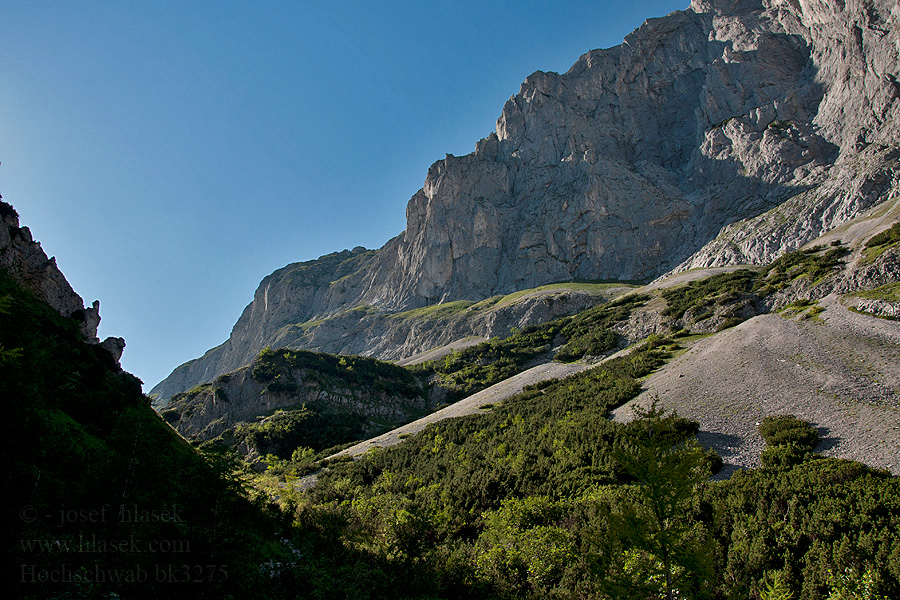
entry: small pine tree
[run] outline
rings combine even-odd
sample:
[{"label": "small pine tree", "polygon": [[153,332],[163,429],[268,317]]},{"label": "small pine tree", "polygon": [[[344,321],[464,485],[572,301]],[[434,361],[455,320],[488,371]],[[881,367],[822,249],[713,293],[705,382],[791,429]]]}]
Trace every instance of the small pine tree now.
[{"label": "small pine tree", "polygon": [[690,516],[690,507],[697,487],[709,477],[709,462],[705,451],[693,438],[683,442],[676,439],[669,419],[657,405],[658,398],[647,408],[635,408],[636,421],[641,423],[644,433],[636,444],[620,457],[625,469],[637,482],[640,501],[626,518],[629,545],[644,551],[655,557],[662,585],[661,593],[668,600],[672,600],[688,590],[691,597],[701,597],[708,592],[707,583],[713,579],[710,569],[709,551],[703,542],[696,539],[695,522]]},{"label": "small pine tree", "polygon": [[784,573],[780,571],[766,573],[769,580],[764,589],[760,590],[760,600],[793,600],[794,595],[786,580]]}]

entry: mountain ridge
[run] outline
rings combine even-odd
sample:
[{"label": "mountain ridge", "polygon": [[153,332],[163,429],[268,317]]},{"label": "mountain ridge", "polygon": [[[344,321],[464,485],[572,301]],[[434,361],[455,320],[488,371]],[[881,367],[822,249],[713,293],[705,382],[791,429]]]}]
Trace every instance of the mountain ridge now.
[{"label": "mountain ridge", "polygon": [[[355,321],[321,332],[314,344],[297,338],[278,344],[402,359],[372,341],[385,336],[385,317],[400,311],[464,299],[474,301],[555,281],[616,279],[649,280],[673,270],[740,263],[762,264],[815,238],[883,200],[897,196],[898,29],[900,13],[885,2],[850,1],[839,7],[825,2],[749,1],[693,2],[688,9],[647,21],[619,46],[585,53],[565,74],[535,72],[505,105],[494,131],[465,156],[448,156],[430,166],[423,187],[407,203],[407,229],[378,250],[357,256],[354,271],[333,271],[317,285],[297,272],[273,287],[273,274],[262,283],[226,343],[179,368],[151,391],[163,398],[247,363],[261,348],[277,340],[269,323],[308,323],[310,329],[351,309],[366,310],[369,318],[362,326]],[[410,354],[447,342],[424,334],[403,347]],[[367,344],[352,342],[363,331]]]}]

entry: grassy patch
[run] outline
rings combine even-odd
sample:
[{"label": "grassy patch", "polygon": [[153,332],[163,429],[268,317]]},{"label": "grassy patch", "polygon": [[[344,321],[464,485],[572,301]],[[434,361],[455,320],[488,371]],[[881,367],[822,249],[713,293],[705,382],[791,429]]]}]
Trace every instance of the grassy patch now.
[{"label": "grassy patch", "polygon": [[863,263],[867,264],[873,262],[886,251],[900,245],[900,221],[888,229],[872,237],[865,243],[863,259]]},{"label": "grassy patch", "polygon": [[864,248],[863,252],[863,256],[861,260],[861,264],[870,264],[872,263],[888,250],[897,246],[896,242],[895,244]]},{"label": "grassy patch", "polygon": [[360,316],[363,316],[378,312],[378,309],[371,305],[358,305],[342,312],[341,314],[352,314]]},{"label": "grassy patch", "polygon": [[351,316],[360,318],[380,312],[377,308],[371,305],[367,305],[361,304],[345,310],[335,316],[319,319],[315,319],[299,323],[291,324],[284,327],[280,330],[282,332],[291,330],[306,333],[312,329],[318,327],[331,320],[343,317]]},{"label": "grassy patch", "polygon": [[610,290],[625,288],[635,288],[638,286],[631,282],[565,282],[559,283],[549,284],[526,290],[521,290],[502,297],[496,304],[496,308],[511,305],[529,294],[554,291],[564,292],[569,291],[585,292],[606,297],[610,297]]},{"label": "grassy patch", "polygon": [[327,319],[318,319],[296,324],[289,326],[294,329],[298,329],[304,333],[312,329],[321,325],[327,321]]},{"label": "grassy patch", "polygon": [[825,311],[825,308],[817,305],[810,308],[804,313],[801,315],[801,319],[805,320],[807,319],[820,320],[819,317],[820,314]]},{"label": "grassy patch", "polygon": [[870,290],[855,292],[848,295],[849,296],[871,299],[881,300],[889,302],[900,302],[900,282],[896,282],[881,286],[877,288]]},{"label": "grassy patch", "polygon": [[479,311],[489,309],[493,307],[506,296],[501,295],[497,295],[483,300],[475,303],[470,308],[470,310],[475,311]]},{"label": "grassy patch", "polygon": [[780,315],[786,318],[791,318],[798,317],[802,320],[817,319],[820,314],[825,311],[825,308],[817,305],[817,303],[811,300],[802,298],[782,307],[777,311]]},{"label": "grassy patch", "polygon": [[674,340],[688,344],[713,335],[712,333],[693,333],[688,330],[683,330],[673,333],[670,337]]},{"label": "grassy patch", "polygon": [[865,243],[865,247],[870,248],[878,247],[879,246],[892,245],[900,242],[900,222],[896,223],[890,228],[872,237]]},{"label": "grassy patch", "polygon": [[512,305],[529,295],[537,293],[577,291],[589,293],[608,298],[618,294],[612,294],[610,290],[631,288],[638,287],[632,282],[561,282],[519,291],[504,295],[499,295],[479,301],[459,300],[413,309],[392,315],[392,318],[434,320],[448,318],[466,311],[479,311],[497,309]]},{"label": "grassy patch", "polygon": [[435,320],[447,318],[460,313],[476,304],[476,302],[468,300],[457,300],[413,309],[392,315],[391,318],[408,320],[412,319],[423,320]]},{"label": "grassy patch", "polygon": [[794,317],[805,311],[814,304],[811,300],[805,299],[798,299],[782,307],[776,311],[784,317]]}]

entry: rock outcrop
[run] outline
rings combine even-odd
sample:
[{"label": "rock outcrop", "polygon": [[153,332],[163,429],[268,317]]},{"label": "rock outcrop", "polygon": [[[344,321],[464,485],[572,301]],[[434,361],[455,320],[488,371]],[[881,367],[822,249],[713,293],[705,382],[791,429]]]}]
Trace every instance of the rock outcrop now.
[{"label": "rock outcrop", "polygon": [[[585,53],[566,74],[535,72],[505,105],[495,130],[466,157],[447,156],[430,167],[422,189],[408,202],[406,230],[377,251],[349,251],[281,269],[265,279],[225,344],[182,366],[153,391],[165,396],[248,362],[285,324],[307,323],[307,329],[354,308],[382,315],[460,299],[477,300],[554,281],[589,280],[648,280],[672,270],[742,263],[762,263],[800,246],[898,192],[899,7],[885,0],[695,0],[688,9],[646,22],[617,47]],[[395,347],[351,344],[348,340],[359,331],[349,327],[319,334],[318,346],[394,357]],[[436,341],[426,336],[403,346],[409,352],[425,349]]]},{"label": "rock outcrop", "polygon": [[85,307],[82,299],[73,289],[57,266],[54,256],[48,259],[39,242],[34,241],[28,227],[20,227],[18,214],[12,206],[0,200],[0,268],[6,271],[18,284],[34,293],[62,315],[78,321],[86,342],[98,344],[108,351],[117,366],[125,346],[125,339],[118,337],[108,337],[101,343],[97,336],[100,319],[99,311],[100,303],[96,299],[90,307]]},{"label": "rock outcrop", "polygon": [[98,343],[97,332],[100,320],[99,311],[99,301],[94,301],[91,307],[86,308],[81,297],[74,291],[56,264],[55,258],[48,258],[39,242],[35,242],[28,227],[20,227],[18,214],[12,206],[0,200],[0,267],[10,274],[18,284],[34,293],[62,315],[79,321],[86,341]]},{"label": "rock outcrop", "polygon": [[[548,321],[560,316],[572,314],[629,290],[631,286],[613,286],[604,293],[593,293],[562,288],[557,290],[537,291],[512,300],[500,296],[477,303],[458,302],[422,309],[396,313],[378,310],[371,306],[358,306],[324,318],[310,320],[310,313],[294,315],[299,322],[292,322],[289,313],[279,320],[267,321],[262,318],[257,328],[243,322],[254,318],[251,304],[242,317],[229,340],[200,358],[180,366],[151,392],[161,406],[165,399],[194,385],[198,368],[203,368],[211,380],[217,373],[217,369],[234,370],[247,363],[240,340],[243,331],[257,332],[259,346],[302,348],[335,354],[375,355],[385,360],[399,360],[429,349],[471,336],[486,338],[508,336],[514,329]],[[281,311],[286,302],[282,298]]]},{"label": "rock outcrop", "polygon": [[[326,447],[379,433],[428,413],[435,406],[428,400],[423,383],[401,367],[367,358],[355,357],[349,358],[303,351],[265,349],[250,365],[218,377],[212,382],[174,396],[160,415],[186,437],[195,441],[218,439],[226,443],[235,441],[233,435],[240,426],[252,425],[276,414],[313,410],[320,414],[336,415],[342,420],[357,421],[357,431],[350,432],[349,439],[338,437],[327,442]],[[244,447],[241,451],[249,455],[258,449]],[[308,432],[313,437],[327,435],[323,432]]]}]

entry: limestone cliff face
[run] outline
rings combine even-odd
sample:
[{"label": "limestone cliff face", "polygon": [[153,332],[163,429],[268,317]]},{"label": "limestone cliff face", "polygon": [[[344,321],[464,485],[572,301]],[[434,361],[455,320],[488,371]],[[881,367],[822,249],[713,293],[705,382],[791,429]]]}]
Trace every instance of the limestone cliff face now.
[{"label": "limestone cliff face", "polygon": [[[165,396],[245,363],[287,323],[312,323],[354,308],[386,313],[460,299],[479,299],[559,280],[650,279],[673,269],[771,260],[897,193],[900,8],[886,0],[695,0],[687,10],[647,21],[618,47],[588,52],[565,74],[535,72],[505,105],[494,132],[478,143],[473,154],[436,161],[407,207],[407,229],[376,252],[347,252],[339,259],[324,257],[314,264],[328,268],[310,277],[293,264],[266,278],[226,343],[180,368],[154,390]],[[358,331],[334,331],[332,346]],[[419,351],[435,341],[423,335]],[[379,356],[391,355],[389,348],[377,347]],[[376,344],[353,351],[376,352]]]},{"label": "limestone cliff face", "polygon": [[[718,237],[684,262],[679,269],[740,263],[766,263],[785,251],[795,249],[878,203],[897,197],[900,174],[900,152],[897,145],[900,86],[897,81],[900,52],[900,8],[895,2],[796,0],[788,2],[771,2],[761,17],[778,23],[788,33],[803,42],[809,54],[809,88],[818,90],[821,99],[809,107],[797,102],[799,91],[774,100],[775,112],[764,106],[731,120],[716,131],[707,132],[702,150],[722,161],[740,161],[751,168],[754,152],[783,161],[782,170],[791,176],[777,206],[754,217],[723,228]],[[800,136],[805,127],[824,142],[824,152],[819,162],[794,166],[792,160],[814,150]],[[753,121],[764,114],[766,118],[754,126]]]}]

